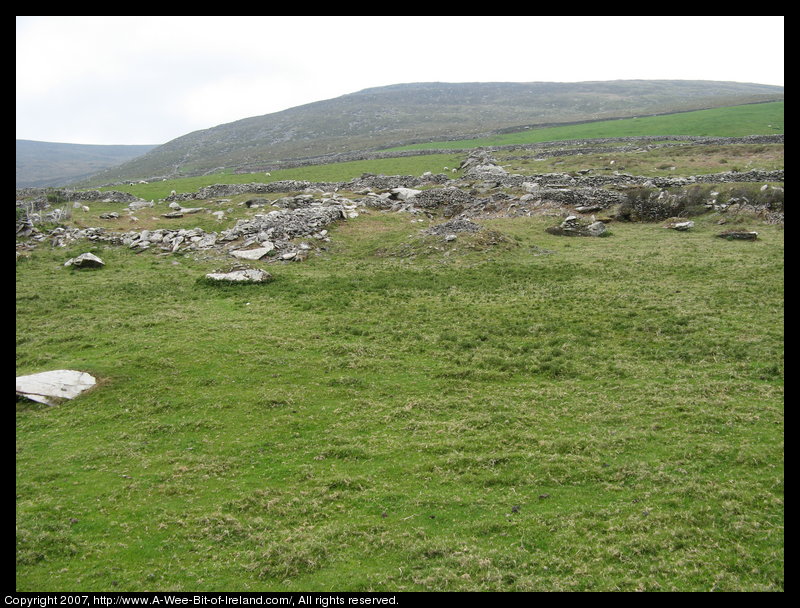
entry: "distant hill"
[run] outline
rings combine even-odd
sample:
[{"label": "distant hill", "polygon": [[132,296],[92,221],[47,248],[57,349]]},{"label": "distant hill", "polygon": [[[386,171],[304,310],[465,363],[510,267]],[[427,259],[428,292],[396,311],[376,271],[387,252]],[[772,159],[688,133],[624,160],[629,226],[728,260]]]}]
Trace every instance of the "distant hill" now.
[{"label": "distant hill", "polygon": [[64,186],[89,177],[109,167],[116,166],[140,156],[155,148],[155,145],[89,145],[21,140],[17,139],[16,144],[16,187],[39,187]]},{"label": "distant hill", "polygon": [[784,87],[744,83],[704,81],[631,80],[575,83],[411,83],[374,88],[265,115],[248,118],[184,135],[118,167],[101,172],[84,184],[112,183],[125,180],[194,175],[226,169],[253,169],[282,160],[317,157],[359,150],[370,150],[425,141],[465,138],[534,126],[677,112],[783,99]]}]

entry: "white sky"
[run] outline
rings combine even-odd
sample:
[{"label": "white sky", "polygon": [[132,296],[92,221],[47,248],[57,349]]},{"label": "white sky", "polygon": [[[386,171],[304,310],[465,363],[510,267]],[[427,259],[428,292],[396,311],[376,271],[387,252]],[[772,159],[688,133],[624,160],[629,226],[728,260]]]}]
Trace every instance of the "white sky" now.
[{"label": "white sky", "polygon": [[347,94],[371,87],[410,82],[570,82],[625,79],[669,79],[735,81],[784,86],[784,16],[637,17],[632,16],[392,17],[325,16],[321,17],[188,17],[16,16],[16,138],[69,143],[100,144],[160,144],[193,131]]}]

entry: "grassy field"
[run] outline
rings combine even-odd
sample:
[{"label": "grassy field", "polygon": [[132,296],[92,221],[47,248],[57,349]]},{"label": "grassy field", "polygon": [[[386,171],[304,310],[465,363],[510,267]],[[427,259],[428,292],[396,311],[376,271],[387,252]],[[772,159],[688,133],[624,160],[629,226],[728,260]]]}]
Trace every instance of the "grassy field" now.
[{"label": "grassy field", "polygon": [[455,148],[529,144],[553,141],[598,138],[607,138],[639,136],[690,135],[698,136],[739,137],[750,135],[778,134],[784,132],[784,102],[767,103],[728,107],[659,116],[592,122],[581,124],[540,128],[477,139],[443,142],[424,143],[394,148],[396,150],[407,150]]},{"label": "grassy field", "polygon": [[100,378],[99,387],[57,407],[16,402],[16,590],[61,591],[229,590],[776,591],[784,589],[783,460],[783,230],[743,216],[734,227],[759,231],[758,242],[719,240],[715,214],[696,218],[696,229],[682,234],[654,224],[612,224],[610,238],[572,239],[547,235],[544,217],[485,221],[500,238],[461,237],[452,243],[422,237],[409,215],[374,212],[334,227],[331,248],[301,264],[267,265],[273,283],[214,288],[201,279],[218,261],[94,247],[108,265],[97,271],[70,271],[62,263],[88,246],[56,250],[41,246],[17,263],[17,375],[58,368],[82,369]]},{"label": "grassy field", "polygon": [[181,178],[144,184],[123,184],[101,188],[101,190],[115,190],[132,193],[146,200],[166,198],[174,189],[177,193],[195,192],[204,187],[215,184],[268,183],[283,180],[298,180],[314,182],[324,182],[347,181],[359,177],[364,173],[371,173],[389,175],[409,175],[418,176],[429,171],[433,173],[448,173],[447,168],[457,167],[464,158],[463,152],[452,154],[437,154],[369,160],[332,163],[271,171],[269,177],[265,172],[236,174],[232,173],[216,173],[204,176]]}]

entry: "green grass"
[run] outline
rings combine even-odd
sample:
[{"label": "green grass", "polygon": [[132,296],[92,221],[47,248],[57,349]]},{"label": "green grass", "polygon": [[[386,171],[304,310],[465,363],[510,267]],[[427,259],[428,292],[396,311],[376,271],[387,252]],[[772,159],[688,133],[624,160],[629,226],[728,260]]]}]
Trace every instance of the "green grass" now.
[{"label": "green grass", "polygon": [[784,102],[767,103],[728,107],[659,116],[593,122],[581,124],[540,128],[483,138],[453,141],[424,143],[393,148],[393,150],[408,150],[479,147],[490,146],[531,144],[544,142],[596,138],[610,138],[636,136],[657,136],[684,135],[730,137],[740,137],[750,135],[779,134],[784,132]]},{"label": "green grass", "polygon": [[206,186],[217,184],[269,183],[282,180],[296,180],[316,182],[329,182],[348,181],[367,173],[390,175],[406,175],[419,176],[426,172],[439,173],[450,173],[444,167],[455,168],[463,159],[463,154],[432,154],[418,156],[332,163],[270,171],[269,177],[264,172],[235,174],[226,172],[194,177],[178,178],[165,181],[145,184],[127,184],[105,187],[100,190],[115,190],[132,193],[145,200],[166,198],[173,189],[179,193],[194,192]]},{"label": "green grass", "polygon": [[465,237],[451,243],[421,239],[409,216],[373,212],[333,228],[331,249],[300,264],[266,265],[275,278],[270,284],[215,287],[200,280],[215,261],[94,247],[108,265],[97,271],[70,270],[62,262],[92,246],[39,247],[17,263],[16,375],[60,368],[83,369],[101,380],[97,389],[56,407],[16,404],[16,590],[21,591],[403,590],[536,591],[584,590],[778,591],[784,588],[783,465],[783,231],[742,216],[736,226],[761,233],[755,243],[720,240],[714,214],[697,218],[695,230],[681,234],[654,224],[613,224],[609,239],[562,238],[544,232],[552,219],[522,218],[484,222],[506,238],[495,244]]}]

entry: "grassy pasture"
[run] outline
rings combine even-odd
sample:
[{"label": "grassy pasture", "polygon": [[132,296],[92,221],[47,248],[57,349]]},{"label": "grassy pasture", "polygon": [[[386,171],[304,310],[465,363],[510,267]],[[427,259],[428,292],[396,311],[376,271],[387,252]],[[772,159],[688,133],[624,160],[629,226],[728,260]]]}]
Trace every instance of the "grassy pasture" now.
[{"label": "grassy pasture", "polygon": [[107,267],[96,271],[70,271],[62,262],[87,248],[37,249],[17,264],[17,375],[61,367],[86,370],[101,379],[99,388],[57,407],[16,403],[16,589],[21,590],[599,590],[783,590],[783,230],[742,217],[738,226],[761,232],[756,243],[718,240],[715,216],[704,216],[690,233],[677,233],[653,224],[614,224],[609,239],[563,239],[543,232],[552,220],[525,217],[484,223],[505,237],[493,245],[465,236],[451,243],[422,237],[408,216],[374,212],[334,227],[332,248],[302,264],[268,265],[276,280],[269,284],[213,287],[198,279],[217,266],[213,260],[97,248]]},{"label": "grassy pasture", "polygon": [[[96,389],[56,407],[16,402],[16,590],[21,591],[267,590],[362,591],[780,591],[784,590],[783,229],[741,213],[720,227],[715,212],[695,217],[696,228],[683,234],[655,224],[611,223],[609,238],[564,238],[544,232],[556,219],[541,217],[483,220],[488,231],[447,241],[419,233],[437,220],[374,211],[333,226],[330,245],[302,263],[262,263],[275,279],[266,285],[212,286],[201,279],[226,261],[80,244],[57,250],[41,245],[18,260],[16,268],[16,375],[60,368],[83,369],[101,380]],[[498,158],[511,171],[526,173],[613,167],[637,174],[664,175],[783,167],[782,146],[677,148],[653,154],[626,153],[530,161]],[[197,201],[210,210],[234,209],[221,224],[205,213],[164,221],[161,206],[102,224],[98,216],[121,205],[98,202],[72,215],[70,224],[128,230],[168,226],[217,230],[257,211],[240,207],[244,194],[225,203]],[[269,178],[345,181],[364,172],[416,175],[458,165],[464,154],[277,171]],[[219,175],[126,187],[146,200],[227,180],[264,181],[251,175]],[[107,261],[102,270],[65,269],[62,262],[89,249]],[[727,241],[714,235],[731,228],[759,231],[757,242]],[[758,192],[760,184],[720,186],[721,195]]]},{"label": "grassy pasture", "polygon": [[394,150],[437,149],[529,144],[544,142],[581,139],[645,136],[685,135],[727,137],[739,137],[751,135],[780,134],[784,132],[784,102],[771,102],[656,116],[593,122],[571,125],[537,128],[483,138],[456,141],[423,143],[393,148]]},{"label": "grassy pasture", "polygon": [[334,163],[302,167],[274,170],[267,176],[265,172],[253,173],[218,173],[202,176],[180,178],[145,184],[125,184],[106,187],[100,190],[115,190],[132,193],[146,200],[166,198],[173,189],[178,193],[195,192],[204,187],[217,184],[269,183],[281,180],[298,180],[314,182],[325,182],[348,181],[365,173],[371,173],[389,175],[413,175],[418,176],[428,171],[435,173],[448,173],[445,167],[454,168],[463,160],[464,154],[434,154],[417,156]]}]

